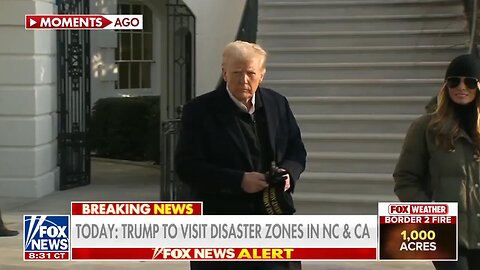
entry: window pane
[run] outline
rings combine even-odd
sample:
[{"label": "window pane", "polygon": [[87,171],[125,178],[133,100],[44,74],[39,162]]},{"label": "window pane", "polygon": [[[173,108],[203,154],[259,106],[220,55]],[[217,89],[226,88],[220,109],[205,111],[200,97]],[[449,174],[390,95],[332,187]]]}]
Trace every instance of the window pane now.
[{"label": "window pane", "polygon": [[142,6],[140,5],[133,5],[132,8],[132,14],[142,14]]},{"label": "window pane", "polygon": [[132,62],[131,65],[131,87],[129,87],[133,89],[136,88],[140,88],[140,63],[136,62]]},{"label": "window pane", "polygon": [[150,88],[151,86],[151,74],[150,70],[151,64],[149,63],[142,63],[142,88]]},{"label": "window pane", "polygon": [[143,27],[145,32],[152,32],[152,13],[149,7],[145,6],[143,8]]},{"label": "window pane", "polygon": [[[118,14],[143,14],[143,30],[129,30],[119,31],[118,38],[118,45],[115,51],[115,56],[116,60],[129,61],[128,63],[124,62],[118,64],[118,80],[115,85],[120,89],[128,89],[151,88],[151,63],[134,62],[140,60],[153,60],[153,40],[152,36],[153,20],[152,10],[145,5],[138,3],[124,4],[118,4]],[[147,31],[147,34],[142,33]]]},{"label": "window pane", "polygon": [[142,60],[142,38],[141,40],[142,34],[140,33],[134,33],[132,34],[133,40],[133,49],[132,47],[133,53],[133,59],[136,60]]},{"label": "window pane", "polygon": [[129,76],[129,63],[119,63],[118,75],[119,83],[119,88],[122,89],[128,89],[129,87],[129,82],[128,84]]},{"label": "window pane", "polygon": [[[141,15],[142,13],[142,5],[133,5],[132,8],[132,14],[136,14],[137,16],[137,14]],[[132,30],[132,32],[142,32],[142,30]]]},{"label": "window pane", "polygon": [[130,5],[126,4],[121,4],[119,7],[119,14],[131,14],[130,11]]},{"label": "window pane", "polygon": [[131,54],[130,56],[131,49],[130,51],[131,46],[130,41],[130,33],[122,33],[120,34],[121,38],[121,44],[120,44],[122,52],[121,53],[121,59],[124,60],[131,60]]},{"label": "window pane", "polygon": [[143,47],[144,51],[144,60],[151,60],[153,59],[152,52],[152,34],[144,34],[144,43]]}]

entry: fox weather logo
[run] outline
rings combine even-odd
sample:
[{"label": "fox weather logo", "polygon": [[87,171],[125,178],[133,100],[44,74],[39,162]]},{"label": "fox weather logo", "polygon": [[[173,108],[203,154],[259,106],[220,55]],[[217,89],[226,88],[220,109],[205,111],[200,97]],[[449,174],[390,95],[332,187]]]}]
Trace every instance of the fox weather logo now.
[{"label": "fox weather logo", "polygon": [[27,260],[68,260],[69,258],[70,243],[69,226],[69,215],[24,215],[24,258]]}]

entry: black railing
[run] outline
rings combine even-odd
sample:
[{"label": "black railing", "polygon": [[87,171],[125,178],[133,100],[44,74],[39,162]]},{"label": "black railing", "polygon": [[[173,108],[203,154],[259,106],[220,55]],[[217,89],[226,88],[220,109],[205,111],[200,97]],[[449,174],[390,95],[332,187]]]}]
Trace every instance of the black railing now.
[{"label": "black railing", "polygon": [[196,32],[195,28],[196,24],[195,17],[191,11],[182,0],[167,0],[167,10],[167,86],[166,91],[162,91],[161,108],[161,151],[161,158],[160,163],[161,167],[160,200],[185,200],[189,199],[189,190],[187,186],[180,182],[174,171],[174,153],[176,146],[181,113],[181,106],[190,100],[195,96],[195,36]]},{"label": "black railing", "polygon": [[161,174],[160,197],[161,200],[177,201],[185,201],[191,199],[191,192],[188,186],[180,181],[175,173],[174,158],[175,149],[177,144],[179,128],[180,128],[182,110],[182,106],[177,106],[177,116],[173,119],[162,122],[161,129],[162,138],[161,167],[162,167]]},{"label": "black railing", "polygon": [[258,17],[258,0],[247,0],[245,4],[244,10],[242,15],[242,19],[236,36],[236,40],[240,40],[250,42],[256,42],[257,37]]},{"label": "black railing", "polygon": [[161,174],[160,197],[161,200],[177,201],[182,200],[190,200],[190,189],[186,185],[179,181],[174,169],[174,151],[176,147],[178,136],[178,132],[180,125],[180,118],[163,122],[161,127],[163,148],[165,150],[161,153],[162,167]]},{"label": "black railing", "polygon": [[162,92],[162,98],[166,103],[166,111],[162,115],[163,119],[174,119],[177,115],[177,107],[182,105],[193,98],[195,95],[195,48],[196,20],[191,10],[185,4],[182,0],[168,0],[167,5],[167,91]]},{"label": "black railing", "polygon": [[478,13],[479,6],[478,4],[478,0],[463,0],[465,12],[468,22],[468,27],[470,35],[469,53],[473,54],[478,56],[479,54],[478,50],[479,34],[478,35],[479,30]]},{"label": "black railing", "polygon": [[[58,164],[60,168],[60,189],[63,190],[78,186],[90,184],[90,156],[87,136],[89,129],[90,107],[90,40],[89,31],[85,30],[59,30],[57,33],[57,57],[58,131]],[[73,0],[57,0],[58,14],[89,14],[89,1]]]}]

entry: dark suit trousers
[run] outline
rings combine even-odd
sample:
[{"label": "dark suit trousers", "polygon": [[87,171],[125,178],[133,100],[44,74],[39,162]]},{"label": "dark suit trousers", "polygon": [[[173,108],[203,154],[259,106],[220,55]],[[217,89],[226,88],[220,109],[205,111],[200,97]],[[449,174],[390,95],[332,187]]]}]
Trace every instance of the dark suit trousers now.
[{"label": "dark suit trousers", "polygon": [[297,261],[290,262],[276,261],[226,261],[222,262],[202,261],[198,261],[194,262],[190,262],[190,269],[193,270],[302,270],[301,262]]}]

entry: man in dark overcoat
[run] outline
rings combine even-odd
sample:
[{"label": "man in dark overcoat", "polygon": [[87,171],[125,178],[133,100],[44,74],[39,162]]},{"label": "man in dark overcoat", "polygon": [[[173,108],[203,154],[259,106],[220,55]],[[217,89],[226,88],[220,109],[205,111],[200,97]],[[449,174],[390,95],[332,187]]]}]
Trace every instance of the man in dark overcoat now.
[{"label": "man in dark overcoat", "polygon": [[[193,191],[195,200],[203,201],[204,213],[216,215],[252,215],[259,214],[259,204],[263,190],[267,188],[266,173],[273,162],[286,172],[284,192],[293,192],[297,181],[305,168],[306,153],[299,128],[286,98],[273,90],[260,87],[266,71],[266,52],[259,45],[241,41],[235,41],[226,46],[223,53],[222,72],[225,84],[217,89],[194,99],[183,107],[181,128],[175,156],[176,171],[181,180],[188,184]],[[238,269],[267,270],[293,270],[301,269],[300,262],[246,262],[191,262],[191,270],[233,270]]]}]

